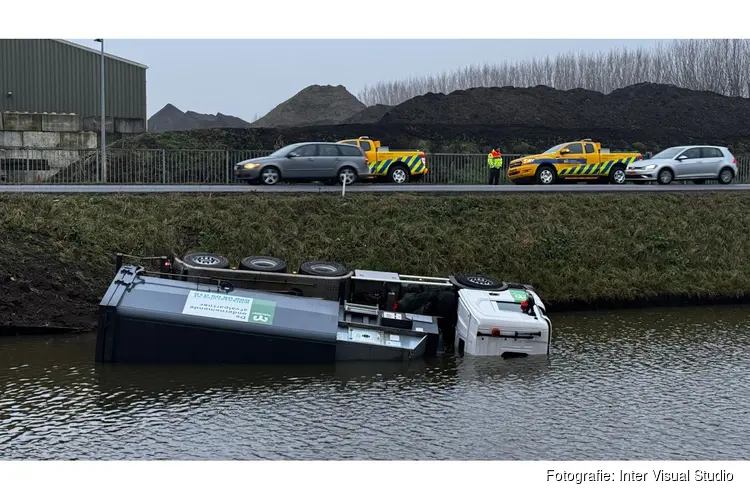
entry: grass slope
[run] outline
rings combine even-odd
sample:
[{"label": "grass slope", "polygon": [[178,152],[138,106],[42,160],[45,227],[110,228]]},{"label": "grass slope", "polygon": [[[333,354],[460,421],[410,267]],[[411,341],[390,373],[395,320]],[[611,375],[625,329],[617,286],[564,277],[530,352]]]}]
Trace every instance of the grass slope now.
[{"label": "grass slope", "polygon": [[201,250],[222,253],[235,263],[244,255],[265,254],[287,259],[291,270],[307,259],[333,259],[352,266],[428,275],[481,272],[509,281],[533,283],[545,299],[559,306],[645,300],[674,296],[708,299],[750,295],[750,262],[747,258],[747,235],[750,231],[750,198],[743,194],[540,195],[536,194],[493,196],[356,195],[345,198],[326,195],[232,195],[210,196],[182,195],[0,195],[0,300],[0,324],[29,325],[47,322],[59,326],[95,324],[95,308],[113,275],[113,254],[117,251],[145,255]]}]

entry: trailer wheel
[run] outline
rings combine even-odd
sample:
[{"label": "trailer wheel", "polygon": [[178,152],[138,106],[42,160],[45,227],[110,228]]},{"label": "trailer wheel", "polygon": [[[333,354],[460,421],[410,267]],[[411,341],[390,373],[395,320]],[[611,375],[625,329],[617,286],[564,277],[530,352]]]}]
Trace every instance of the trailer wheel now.
[{"label": "trailer wheel", "polygon": [[287,266],[285,262],[276,258],[268,256],[249,256],[244,258],[240,262],[240,269],[253,271],[270,272],[283,273],[287,271]]},{"label": "trailer wheel", "polygon": [[195,266],[220,269],[225,269],[230,267],[229,259],[217,254],[198,252],[188,254],[183,257],[183,261],[190,265]]},{"label": "trailer wheel", "polygon": [[299,274],[304,275],[328,277],[338,277],[346,275],[349,271],[344,265],[335,262],[319,261],[308,261],[301,264],[299,270]]},{"label": "trailer wheel", "polygon": [[467,288],[492,290],[508,288],[506,284],[495,279],[484,275],[457,275],[455,278],[456,282]]}]

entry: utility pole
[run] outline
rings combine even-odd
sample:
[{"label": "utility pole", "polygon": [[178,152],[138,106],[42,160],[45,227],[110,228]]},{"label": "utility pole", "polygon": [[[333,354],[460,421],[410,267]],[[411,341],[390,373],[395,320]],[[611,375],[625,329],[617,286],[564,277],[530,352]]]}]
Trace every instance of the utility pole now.
[{"label": "utility pole", "polygon": [[101,167],[100,177],[102,182],[106,182],[107,177],[106,160],[106,144],[105,131],[106,127],[105,114],[105,71],[104,67],[105,63],[104,39],[97,39],[94,41],[101,43],[100,72],[100,102],[101,114],[100,131]]}]

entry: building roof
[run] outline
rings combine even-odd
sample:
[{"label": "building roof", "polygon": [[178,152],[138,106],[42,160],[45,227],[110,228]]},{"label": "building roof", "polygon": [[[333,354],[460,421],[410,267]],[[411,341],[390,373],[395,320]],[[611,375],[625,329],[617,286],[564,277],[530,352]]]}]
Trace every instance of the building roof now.
[{"label": "building roof", "polygon": [[[60,39],[54,39],[54,41],[72,46],[79,49],[88,51],[99,55],[101,52],[98,50],[66,40]],[[105,51],[105,56],[109,58],[146,69],[148,69],[148,66],[134,61],[123,58],[110,54]]]}]

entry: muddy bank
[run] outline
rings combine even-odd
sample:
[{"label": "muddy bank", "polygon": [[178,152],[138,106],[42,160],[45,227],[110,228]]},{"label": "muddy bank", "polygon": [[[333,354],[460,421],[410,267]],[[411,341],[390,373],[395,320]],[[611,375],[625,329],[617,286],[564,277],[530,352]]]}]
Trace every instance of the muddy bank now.
[{"label": "muddy bank", "polygon": [[336,196],[212,195],[2,195],[0,218],[0,327],[45,326],[95,328],[96,307],[114,274],[114,254],[118,251],[142,255],[183,254],[196,250],[219,252],[236,264],[242,256],[264,254],[284,258],[293,270],[304,260],[319,259],[340,261],[351,267],[381,269],[426,275],[482,272],[507,281],[532,283],[554,310],[683,303],[714,303],[746,300],[750,291],[750,267],[745,236],[750,230],[750,199],[740,193],[672,194],[623,194],[474,196],[358,195],[342,199]]}]

